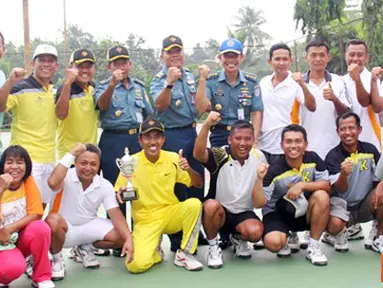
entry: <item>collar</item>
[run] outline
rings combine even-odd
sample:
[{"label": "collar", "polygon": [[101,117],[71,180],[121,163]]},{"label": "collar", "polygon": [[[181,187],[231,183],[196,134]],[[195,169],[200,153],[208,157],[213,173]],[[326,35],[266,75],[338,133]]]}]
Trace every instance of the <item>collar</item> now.
[{"label": "collar", "polygon": [[359,152],[363,152],[363,149],[361,141],[358,141],[357,146],[357,151],[352,153],[351,153],[345,149],[341,142],[340,143],[339,145],[341,153],[344,155],[342,156],[348,157],[352,155],[353,154],[358,154]]},{"label": "collar", "polygon": [[86,89],[82,89],[78,83],[77,82],[73,82],[75,83],[72,83],[71,90],[71,94],[77,94],[83,92],[90,92],[91,90],[94,86],[93,82],[89,82],[87,87]]},{"label": "collar", "polygon": [[[226,74],[225,75],[225,71],[226,70],[222,69],[219,74],[218,81],[220,82],[227,81]],[[245,78],[244,74],[241,70],[237,71],[239,72],[238,77],[238,82],[236,83],[241,82],[247,82],[246,78]]]},{"label": "collar", "polygon": [[160,155],[158,160],[154,163],[153,163],[147,159],[147,157],[145,155],[144,150],[141,150],[138,155],[139,155],[139,163],[142,163],[144,165],[155,165],[160,163],[164,163],[165,157],[165,151],[161,149],[160,151]]},{"label": "collar", "polygon": [[[310,76],[309,78],[310,72],[310,70],[308,71],[303,75],[303,79],[305,83],[309,83],[310,81]],[[326,82],[330,82],[332,81],[332,77],[330,73],[326,70],[325,71],[325,77],[324,77]]]},{"label": "collar", "polygon": [[[226,151],[229,157],[230,160],[231,158],[231,160],[236,162],[239,163],[239,162],[232,153],[231,147],[228,145],[229,146],[225,146]],[[252,150],[250,150],[247,160],[246,158],[245,161],[244,166],[247,162],[248,161],[249,161],[251,153],[252,153]]]},{"label": "collar", "polygon": [[274,87],[273,86],[273,77],[275,76],[275,72],[270,75],[269,76],[269,81],[267,81],[269,88],[274,89],[278,87],[288,86],[293,80],[291,76],[293,74],[289,71],[288,75],[282,82],[278,83],[278,85]]},{"label": "collar", "polygon": [[[33,73],[25,80],[28,82],[32,85],[32,87],[36,88],[40,88],[46,90],[42,85],[41,83],[37,81],[33,75],[34,75]],[[50,91],[53,87],[53,82],[51,81],[50,80],[48,90],[46,91]]]},{"label": "collar", "polygon": [[[128,75],[128,82],[129,86],[127,90],[130,90],[134,88],[134,83],[130,77]],[[124,86],[122,81],[121,81],[117,84],[116,88],[123,87],[125,90],[125,86]]]},{"label": "collar", "polygon": [[[95,175],[92,182],[89,186],[87,190],[89,190],[91,187],[96,188],[101,186],[100,176],[99,175]],[[81,183],[80,179],[78,177],[77,172],[75,167],[70,169],[72,172],[71,178],[74,183]]]}]

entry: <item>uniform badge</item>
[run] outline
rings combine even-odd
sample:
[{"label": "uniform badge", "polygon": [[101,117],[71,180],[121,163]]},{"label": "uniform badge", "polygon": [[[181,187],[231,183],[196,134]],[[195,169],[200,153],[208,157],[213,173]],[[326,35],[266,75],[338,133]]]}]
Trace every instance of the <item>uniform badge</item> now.
[{"label": "uniform badge", "polygon": [[222,105],[220,104],[216,104],[215,106],[215,110],[218,111],[220,111],[222,109]]},{"label": "uniform badge", "polygon": [[115,115],[118,119],[120,117],[122,113],[121,110],[117,110],[115,113]]},{"label": "uniform badge", "polygon": [[256,85],[254,91],[255,96],[257,97],[261,96],[261,90],[259,85]]},{"label": "uniform badge", "polygon": [[224,94],[222,89],[220,88],[218,88],[215,93],[216,96],[223,96]]},{"label": "uniform badge", "polygon": [[182,101],[178,99],[175,104],[178,108],[182,103]]}]

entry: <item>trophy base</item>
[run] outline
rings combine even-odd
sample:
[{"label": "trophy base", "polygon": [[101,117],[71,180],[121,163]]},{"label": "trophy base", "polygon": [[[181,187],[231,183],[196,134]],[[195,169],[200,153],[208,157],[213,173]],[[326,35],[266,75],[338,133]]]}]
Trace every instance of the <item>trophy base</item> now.
[{"label": "trophy base", "polygon": [[132,190],[134,191],[126,191],[122,192],[121,198],[124,202],[133,201],[131,200],[136,200],[138,199],[136,191]]}]

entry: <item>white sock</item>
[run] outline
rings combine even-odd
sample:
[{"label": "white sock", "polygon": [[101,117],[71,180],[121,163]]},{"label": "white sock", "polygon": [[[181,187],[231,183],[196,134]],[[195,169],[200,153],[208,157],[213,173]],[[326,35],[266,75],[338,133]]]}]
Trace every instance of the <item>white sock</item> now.
[{"label": "white sock", "polygon": [[52,254],[53,259],[56,261],[58,261],[62,259],[62,253],[60,252],[56,254]]},{"label": "white sock", "polygon": [[309,244],[312,245],[318,243],[319,241],[314,239],[310,237],[309,240]]},{"label": "white sock", "polygon": [[214,238],[210,240],[208,238],[207,241],[209,245],[210,246],[214,246],[218,245],[218,237],[217,236]]}]

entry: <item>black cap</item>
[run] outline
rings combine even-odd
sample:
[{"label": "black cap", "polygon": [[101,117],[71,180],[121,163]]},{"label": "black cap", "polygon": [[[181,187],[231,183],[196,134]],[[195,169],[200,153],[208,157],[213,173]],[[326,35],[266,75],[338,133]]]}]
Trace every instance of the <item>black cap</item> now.
[{"label": "black cap", "polygon": [[153,130],[157,130],[161,132],[164,132],[165,130],[164,125],[159,121],[155,119],[151,119],[147,120],[142,123],[141,124],[139,130],[139,134],[142,135],[147,133]]},{"label": "black cap", "polygon": [[107,60],[109,63],[114,61],[118,59],[130,59],[129,53],[127,49],[128,48],[126,48],[122,46],[115,46],[113,47],[108,49],[107,56]]},{"label": "black cap", "polygon": [[71,55],[70,59],[70,63],[74,63],[74,64],[78,65],[82,63],[87,62],[95,63],[96,61],[95,57],[92,51],[91,51],[87,49],[76,49]]},{"label": "black cap", "polygon": [[163,40],[163,49],[164,51],[168,51],[174,47],[179,47],[177,48],[183,49],[183,44],[181,38],[178,38],[180,37],[173,35],[171,35],[167,37]]}]

